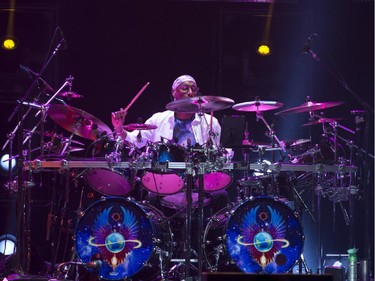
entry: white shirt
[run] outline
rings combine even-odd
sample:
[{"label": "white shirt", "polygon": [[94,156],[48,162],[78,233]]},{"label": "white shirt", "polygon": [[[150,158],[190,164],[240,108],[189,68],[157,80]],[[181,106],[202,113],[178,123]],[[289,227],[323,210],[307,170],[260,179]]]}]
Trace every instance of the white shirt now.
[{"label": "white shirt", "polygon": [[[156,142],[161,141],[163,137],[168,140],[172,140],[173,136],[174,122],[175,121],[174,112],[169,110],[164,111],[153,114],[148,120],[146,120],[145,124],[156,125],[158,129],[148,130],[141,130],[141,139],[137,139],[139,132],[138,130],[131,132],[127,133],[126,141],[133,143],[138,147],[146,146],[147,141]],[[195,117],[191,124],[193,132],[196,142],[201,145],[207,144],[206,143],[209,138],[209,132],[211,121],[212,123],[212,128],[214,143],[214,148],[218,148],[219,144],[221,131],[221,127],[217,119],[208,114],[201,116],[199,114],[195,114]]]}]

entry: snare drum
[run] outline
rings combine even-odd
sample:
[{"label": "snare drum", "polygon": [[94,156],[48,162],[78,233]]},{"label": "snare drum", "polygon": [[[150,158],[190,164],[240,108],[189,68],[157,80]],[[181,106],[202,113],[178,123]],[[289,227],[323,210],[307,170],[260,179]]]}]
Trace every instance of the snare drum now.
[{"label": "snare drum", "polygon": [[150,280],[158,274],[160,274],[160,270],[166,271],[166,267],[169,262],[169,257],[172,250],[172,234],[168,223],[163,223],[164,217],[160,211],[153,207],[145,204],[133,202],[122,198],[110,197],[99,201],[90,206],[79,221],[76,231],[76,251],[79,258],[83,263],[88,263],[95,259],[100,259],[101,263],[100,267],[96,269],[89,269],[92,273],[97,274],[102,278],[108,280],[123,280],[135,277],[144,280]]},{"label": "snare drum", "polygon": [[204,235],[204,244],[205,242],[204,254],[210,271],[240,271],[248,273],[284,273],[289,271],[293,267],[300,256],[304,245],[304,234],[299,220],[290,207],[283,203],[270,197],[260,197],[246,201],[234,207],[226,207],[213,216],[208,223]]},{"label": "snare drum", "polygon": [[182,190],[185,184],[183,177],[183,170],[179,171],[167,169],[158,169],[159,165],[167,162],[184,162],[187,155],[185,148],[179,145],[175,144],[171,142],[166,143],[160,142],[152,144],[151,152],[151,156],[154,168],[145,172],[141,179],[142,184],[147,190],[151,192],[159,195],[163,195],[174,194]]}]

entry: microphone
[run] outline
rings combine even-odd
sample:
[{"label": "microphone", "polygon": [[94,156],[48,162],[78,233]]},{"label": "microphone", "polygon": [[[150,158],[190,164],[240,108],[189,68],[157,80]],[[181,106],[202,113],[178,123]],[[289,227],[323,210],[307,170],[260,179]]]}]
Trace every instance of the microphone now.
[{"label": "microphone", "polygon": [[318,36],[318,34],[316,33],[312,33],[314,34],[311,34],[308,38],[306,42],[301,50],[301,53],[305,53],[309,52],[311,48],[310,45],[311,42],[314,37]]},{"label": "microphone", "polygon": [[67,48],[67,44],[62,32],[61,28],[59,28],[61,40],[60,41],[56,47],[52,54],[52,56],[55,56],[58,51],[61,50],[66,50]]},{"label": "microphone", "polygon": [[81,262],[69,262],[69,264],[80,266],[84,266],[88,268],[95,269],[100,268],[102,264],[102,261],[100,260],[95,260],[87,263]]}]

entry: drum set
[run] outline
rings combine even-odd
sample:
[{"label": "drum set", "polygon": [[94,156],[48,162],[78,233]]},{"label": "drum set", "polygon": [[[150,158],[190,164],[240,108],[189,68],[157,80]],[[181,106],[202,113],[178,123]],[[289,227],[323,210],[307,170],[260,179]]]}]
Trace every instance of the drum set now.
[{"label": "drum set", "polygon": [[[304,233],[300,222],[301,210],[287,203],[296,200],[308,209],[296,189],[297,185],[309,184],[314,186],[319,194],[318,198],[326,197],[335,202],[349,201],[357,194],[356,177],[357,168],[352,157],[355,145],[350,146],[350,160],[339,154],[339,140],[350,143],[338,134],[338,129],[354,132],[338,123],[336,119],[322,117],[317,111],[339,106],[341,102],[307,102],[299,106],[280,111],[275,115],[283,115],[295,113],[309,113],[311,121],[303,126],[323,125],[327,142],[311,145],[309,140],[281,141],[262,113],[280,108],[281,102],[257,100],[236,104],[226,97],[204,96],[170,102],[166,108],[176,112],[206,113],[231,107],[239,112],[255,112],[257,121],[261,120],[267,129],[270,140],[269,144],[258,144],[245,138],[241,147],[245,152],[243,161],[233,161],[233,149],[211,145],[195,147],[183,147],[170,140],[151,142],[141,148],[115,137],[108,126],[96,117],[80,109],[63,104],[53,104],[38,107],[43,113],[72,135],[67,137],[54,133],[33,130],[25,132],[27,138],[34,134],[40,134],[43,143],[41,154],[33,159],[25,157],[23,172],[27,175],[55,171],[52,176],[63,178],[65,183],[63,207],[76,204],[73,211],[74,218],[63,216],[59,222],[62,211],[54,208],[51,215],[56,221],[51,227],[56,227],[58,233],[68,220],[74,242],[74,249],[70,260],[58,264],[57,273],[68,277],[76,266],[82,266],[93,275],[106,280],[160,280],[200,278],[202,271],[235,271],[249,273],[289,273],[298,262],[302,262],[307,273],[309,270],[303,260]],[[220,207],[216,213],[205,217],[205,208],[215,203],[211,196],[204,195],[229,190],[233,187],[236,193],[236,200]],[[270,152],[273,156],[275,151],[284,153],[288,157],[282,162],[272,160],[251,162],[246,154]],[[128,131],[156,130],[157,126],[137,123],[123,126]],[[144,198],[145,193],[159,197],[163,208],[156,207]],[[73,140],[74,135],[92,141],[86,150],[80,141]],[[171,226],[177,219],[183,237],[178,237]],[[282,201],[281,191],[286,188],[293,195]],[[74,153],[81,150],[86,151],[86,157],[73,157]],[[244,175],[238,180],[233,177],[233,171],[239,171]],[[197,238],[197,250],[192,249],[191,240]],[[198,226],[198,235],[191,233],[196,221]],[[85,205],[85,196],[92,198],[90,205]],[[79,188],[73,199],[71,190]],[[9,189],[18,189],[18,184],[12,184]],[[57,198],[52,198],[52,204],[57,204]]]}]

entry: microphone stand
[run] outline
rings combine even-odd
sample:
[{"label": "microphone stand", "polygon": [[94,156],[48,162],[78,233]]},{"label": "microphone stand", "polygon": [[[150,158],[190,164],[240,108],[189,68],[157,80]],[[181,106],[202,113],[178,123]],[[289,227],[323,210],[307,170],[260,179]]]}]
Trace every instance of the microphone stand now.
[{"label": "microphone stand", "polygon": [[[30,234],[29,219],[28,215],[30,211],[29,197],[24,192],[23,167],[24,163],[24,157],[20,157],[19,157],[17,162],[18,170],[18,181],[17,179],[18,188],[16,214],[17,228],[17,246],[15,271],[19,274],[23,274],[28,272],[30,263],[31,250],[27,243],[30,238]],[[18,131],[17,136],[18,151],[20,156],[22,155],[23,124],[31,109],[30,107],[23,115],[23,104],[30,95],[42,73],[43,73],[52,59],[61,48],[66,39],[62,39],[59,43],[50,57],[42,66],[41,70],[27,90],[24,96],[19,100],[17,105],[9,117],[7,121],[11,122],[15,115],[18,114],[18,123],[13,133],[14,135],[16,131]]]}]

